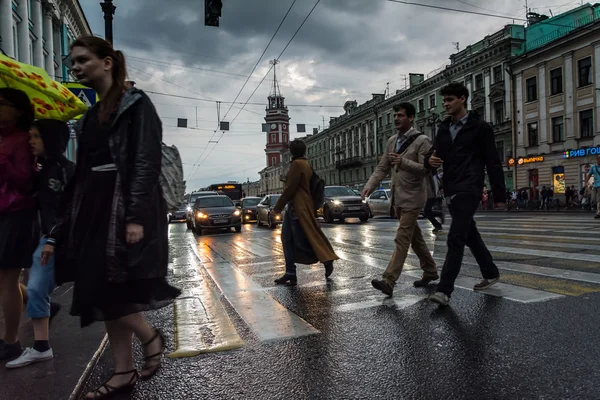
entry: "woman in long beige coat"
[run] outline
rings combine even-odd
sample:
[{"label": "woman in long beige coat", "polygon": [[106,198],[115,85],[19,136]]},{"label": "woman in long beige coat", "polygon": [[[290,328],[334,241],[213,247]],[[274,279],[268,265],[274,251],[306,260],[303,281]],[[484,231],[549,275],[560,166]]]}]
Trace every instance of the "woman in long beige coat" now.
[{"label": "woman in long beige coat", "polygon": [[321,230],[316,218],[313,202],[310,191],[310,181],[313,171],[305,157],[306,149],[305,143],[300,140],[295,140],[290,143],[290,152],[293,158],[287,177],[285,189],[274,209],[278,214],[289,204],[282,227],[282,242],[286,264],[286,274],[274,282],[290,286],[297,285],[296,268],[295,262],[303,264],[313,264],[321,261],[325,267],[325,275],[328,279],[333,271],[333,261],[339,259],[328,240]]}]

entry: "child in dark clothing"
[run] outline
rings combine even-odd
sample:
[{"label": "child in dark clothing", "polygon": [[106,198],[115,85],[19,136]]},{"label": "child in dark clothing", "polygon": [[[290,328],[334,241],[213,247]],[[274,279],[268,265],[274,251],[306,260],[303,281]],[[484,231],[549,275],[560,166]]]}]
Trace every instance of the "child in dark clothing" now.
[{"label": "child in dark clothing", "polygon": [[[35,341],[33,348],[27,348],[19,358],[6,364],[7,368],[17,368],[41,361],[53,359],[53,352],[49,345],[49,319],[51,315],[51,307],[50,296],[55,287],[54,272],[54,257],[45,260],[42,255],[44,247],[49,239],[46,237],[52,228],[57,212],[59,200],[68,180],[74,172],[74,164],[66,159],[64,155],[70,134],[68,126],[62,121],[45,119],[34,122],[30,130],[30,143],[33,154],[36,158],[36,172],[35,176],[37,191],[38,218],[42,235],[33,257],[33,264],[31,268],[27,290],[28,297],[27,306],[27,316],[32,319]],[[56,312],[56,305],[52,311]]]}]

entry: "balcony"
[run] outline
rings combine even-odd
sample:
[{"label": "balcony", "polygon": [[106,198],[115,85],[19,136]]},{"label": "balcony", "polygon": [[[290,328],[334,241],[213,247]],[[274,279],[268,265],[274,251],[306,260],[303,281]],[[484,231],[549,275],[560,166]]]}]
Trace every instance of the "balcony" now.
[{"label": "balcony", "polygon": [[335,162],[336,169],[344,169],[349,168],[358,167],[362,166],[363,162],[361,157],[352,157],[337,161]]}]

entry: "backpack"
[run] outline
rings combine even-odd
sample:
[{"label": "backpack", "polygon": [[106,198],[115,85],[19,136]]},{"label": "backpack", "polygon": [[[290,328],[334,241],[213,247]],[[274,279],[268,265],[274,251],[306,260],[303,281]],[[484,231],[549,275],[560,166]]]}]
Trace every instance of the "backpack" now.
[{"label": "backpack", "polygon": [[159,182],[166,202],[169,210],[176,208],[182,203],[185,192],[185,184],[181,156],[176,146],[169,146],[162,142],[162,161],[161,172],[159,178]]},{"label": "backpack", "polygon": [[323,206],[324,200],[325,194],[324,196],[325,181],[313,170],[310,180],[310,192],[313,202],[313,207],[315,212]]}]

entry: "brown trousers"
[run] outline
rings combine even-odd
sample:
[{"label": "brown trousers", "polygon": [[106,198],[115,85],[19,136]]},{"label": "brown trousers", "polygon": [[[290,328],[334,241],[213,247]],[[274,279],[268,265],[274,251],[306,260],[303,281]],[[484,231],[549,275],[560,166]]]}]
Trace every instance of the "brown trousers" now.
[{"label": "brown trousers", "polygon": [[399,225],[395,239],[395,250],[386,270],[383,274],[383,279],[393,286],[400,277],[404,264],[408,254],[409,247],[412,245],[413,250],[420,260],[420,266],[424,272],[422,276],[430,276],[434,277],[438,276],[436,265],[424,239],[420,228],[418,224],[418,219],[421,209],[408,209],[399,207],[395,207],[397,216],[399,217]]}]

